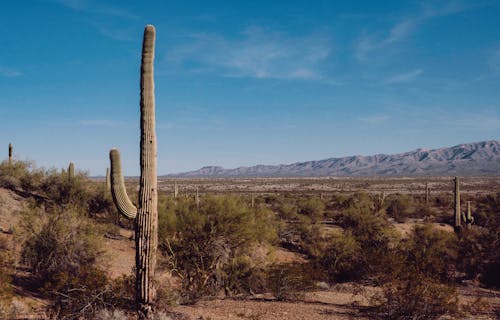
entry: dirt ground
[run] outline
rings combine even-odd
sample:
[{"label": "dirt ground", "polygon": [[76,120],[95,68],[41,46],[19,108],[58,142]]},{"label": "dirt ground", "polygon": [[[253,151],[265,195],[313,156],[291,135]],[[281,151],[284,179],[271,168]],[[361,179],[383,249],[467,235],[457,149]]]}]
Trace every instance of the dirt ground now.
[{"label": "dirt ground", "polygon": [[[255,194],[280,193],[294,193],[315,194],[319,196],[323,193],[325,195],[338,192],[351,193],[362,191],[370,193],[382,193],[386,195],[394,193],[408,194],[408,193],[425,195],[427,185],[431,196],[443,193],[453,193],[453,177],[410,178],[406,177],[384,178],[377,177],[361,178],[332,177],[314,178],[251,178],[187,179],[168,179],[159,177],[159,190],[163,192],[173,194],[174,184],[178,185],[180,195],[193,195],[197,189],[200,194],[209,193],[232,193]],[[488,194],[495,190],[500,190],[500,177],[462,177],[461,182],[461,192],[465,195],[469,194],[474,195]],[[132,185],[136,183],[134,179],[129,179],[128,183]]]}]

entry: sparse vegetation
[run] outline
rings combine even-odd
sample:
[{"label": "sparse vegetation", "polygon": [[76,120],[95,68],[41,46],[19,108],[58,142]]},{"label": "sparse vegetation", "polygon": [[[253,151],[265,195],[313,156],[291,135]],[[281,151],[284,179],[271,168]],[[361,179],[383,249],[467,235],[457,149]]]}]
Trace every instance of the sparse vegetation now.
[{"label": "sparse vegetation", "polygon": [[[160,311],[182,303],[192,303],[201,299],[225,296],[242,298],[258,294],[269,294],[275,300],[301,301],[307,291],[316,290],[318,282],[328,289],[341,282],[354,283],[359,286],[370,284],[382,289],[369,316],[386,319],[429,319],[477,310],[458,304],[458,289],[464,280],[477,281],[490,288],[498,288],[498,204],[499,194],[469,197],[476,224],[459,233],[437,228],[437,223],[443,221],[453,225],[452,195],[434,195],[426,205],[421,195],[402,194],[374,195],[366,193],[318,195],[302,194],[277,194],[255,195],[253,208],[250,197],[242,195],[202,195],[197,206],[194,192],[174,198],[171,193],[159,195],[159,273],[172,273],[172,280],[157,282],[157,303]],[[103,235],[119,238],[119,226],[131,228],[130,224],[118,216],[104,182],[93,182],[81,171],[69,180],[66,171],[38,169],[32,163],[13,161],[10,166],[5,162],[0,165],[0,180],[1,186],[30,199],[14,235],[21,246],[20,265],[28,267],[33,274],[32,289],[50,300],[47,314],[68,319],[79,317],[124,318],[133,314],[135,297],[135,277],[128,274],[113,280],[105,270],[107,256],[102,254]],[[1,267],[0,300],[2,316],[8,318],[16,311],[13,289],[14,251],[7,241],[0,240]],[[302,258],[296,262],[280,262],[275,255],[276,250],[284,250]],[[399,234],[391,219],[415,226],[407,234]]]},{"label": "sparse vegetation", "polygon": [[181,296],[186,302],[193,302],[205,295],[215,295],[221,290],[228,295],[262,290],[262,269],[267,264],[269,247],[276,238],[276,223],[272,212],[264,208],[249,208],[241,198],[235,197],[213,197],[206,197],[199,207],[193,199],[181,199],[171,202],[165,202],[160,209],[160,216],[159,237],[161,250],[168,258],[168,262],[172,271],[180,277],[182,289]]}]

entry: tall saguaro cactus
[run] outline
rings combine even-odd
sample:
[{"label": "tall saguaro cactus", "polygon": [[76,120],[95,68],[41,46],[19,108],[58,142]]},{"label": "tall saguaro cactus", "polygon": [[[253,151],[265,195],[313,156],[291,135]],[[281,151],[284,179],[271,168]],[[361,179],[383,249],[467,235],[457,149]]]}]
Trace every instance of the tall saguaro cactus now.
[{"label": "tall saguaro cactus", "polygon": [[128,218],[135,219],[136,270],[136,296],[139,319],[146,319],[150,317],[152,312],[152,304],[156,294],[153,279],[156,261],[158,218],[157,203],[157,147],[155,129],[155,105],[153,67],[155,38],[155,28],[151,25],[147,25],[144,31],[141,68],[140,100],[141,122],[140,157],[140,164],[141,174],[140,179],[139,202],[137,209],[127,196],[121,169],[120,155],[118,150],[114,149],[110,150],[111,170],[111,188],[114,201],[120,213]]},{"label": "tall saguaro cactus", "polygon": [[461,226],[461,216],[460,197],[459,178],[455,176],[454,181],[454,211],[455,223],[454,225],[457,230],[459,230]]},{"label": "tall saguaro cactus", "polygon": [[9,143],[8,150],[8,157],[9,155],[8,162],[10,166],[12,163],[13,147],[11,143]]}]

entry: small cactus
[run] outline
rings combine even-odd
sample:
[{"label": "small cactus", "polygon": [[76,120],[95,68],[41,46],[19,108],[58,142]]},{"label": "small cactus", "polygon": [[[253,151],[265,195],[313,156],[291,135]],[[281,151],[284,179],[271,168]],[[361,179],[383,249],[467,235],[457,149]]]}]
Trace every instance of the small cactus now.
[{"label": "small cactus", "polygon": [[466,214],[464,211],[462,214],[462,219],[468,229],[470,229],[472,225],[474,222],[474,217],[472,216],[471,207],[471,202],[469,201],[467,201],[467,210]]},{"label": "small cactus", "polygon": [[12,164],[13,148],[13,147],[11,143],[9,143],[8,150],[8,157],[9,155],[8,162],[10,166]]},{"label": "small cactus", "polygon": [[174,198],[177,198],[179,193],[179,190],[177,182],[174,182]]},{"label": "small cactus", "polygon": [[140,319],[148,319],[152,313],[153,302],[156,295],[155,285],[153,281],[156,263],[157,237],[158,226],[157,191],[157,149],[155,127],[155,107],[153,67],[155,38],[155,28],[151,25],[147,25],[144,31],[141,68],[141,81],[140,85],[141,91],[140,106],[141,118],[140,161],[140,178],[139,205],[137,209],[127,195],[121,170],[120,153],[115,149],[110,150],[111,172],[111,189],[113,198],[119,212],[128,218],[135,219],[136,272],[136,291],[137,311]]},{"label": "small cactus", "polygon": [[430,183],[426,182],[426,187],[425,187],[426,189],[425,202],[427,206],[429,204],[430,194],[430,189],[429,184]]},{"label": "small cactus", "polygon": [[75,174],[75,170],[74,163],[72,162],[70,162],[68,168],[68,179],[71,180],[74,178]]}]

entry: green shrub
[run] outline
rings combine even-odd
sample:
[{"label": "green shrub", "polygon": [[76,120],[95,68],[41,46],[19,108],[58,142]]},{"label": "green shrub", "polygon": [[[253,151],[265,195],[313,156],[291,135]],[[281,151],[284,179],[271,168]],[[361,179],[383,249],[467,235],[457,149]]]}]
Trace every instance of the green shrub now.
[{"label": "green shrub", "polygon": [[500,239],[498,234],[485,228],[474,227],[470,229],[465,229],[459,234],[458,247],[457,268],[461,271],[465,273],[466,278],[471,279],[479,279],[485,286],[496,288],[500,288],[500,276],[498,272],[500,265]]},{"label": "green shrub", "polygon": [[361,249],[362,263],[357,273],[359,277],[372,276],[385,273],[385,257],[391,250],[391,246],[397,239],[397,235],[394,229],[383,213],[375,212],[370,198],[363,195],[360,198],[351,202],[349,207],[340,212],[335,218],[336,223],[352,234],[352,235],[359,245]]},{"label": "green shrub", "polygon": [[36,194],[38,191],[45,178],[46,173],[44,169],[36,168],[33,161],[13,161],[10,165],[7,161],[3,161],[0,165],[0,187],[23,192]]},{"label": "green shrub", "polygon": [[445,314],[453,315],[457,313],[458,307],[458,295],[454,282],[454,266],[457,256],[457,240],[455,234],[441,230],[434,229],[431,225],[415,226],[409,239],[404,241],[394,250],[389,251],[386,261],[387,271],[384,279],[382,304],[378,308],[381,313],[379,317],[385,319],[436,319]]},{"label": "green shrub", "polygon": [[296,301],[301,299],[304,297],[305,291],[312,289],[314,286],[314,282],[309,271],[308,265],[296,264],[282,264],[280,265],[274,265],[269,268],[267,272],[268,273],[267,280],[267,287],[276,299],[280,301]]},{"label": "green shrub", "polygon": [[378,308],[380,313],[378,318],[392,320],[401,319],[426,320],[437,319],[446,314],[453,316],[458,312],[458,296],[456,288],[451,285],[441,283],[431,278],[423,277],[419,274],[414,274],[406,280],[397,280],[390,282],[383,287],[383,302]]},{"label": "green shrub", "polygon": [[427,277],[439,279],[441,281],[450,281],[454,273],[454,267],[457,256],[457,238],[455,234],[446,231],[434,229],[431,225],[427,225],[420,226],[416,226],[409,240],[404,245],[403,249],[405,258],[406,270],[412,270],[416,274],[421,274]]},{"label": "green shrub", "polygon": [[323,201],[317,197],[309,197],[309,198],[298,201],[298,212],[303,215],[305,215],[311,218],[313,222],[321,220],[324,216],[325,209],[325,205]]},{"label": "green shrub", "polygon": [[387,205],[387,214],[398,222],[404,222],[410,213],[411,200],[409,196],[400,195],[390,196],[388,207]]},{"label": "green shrub", "polygon": [[246,292],[254,289],[246,287],[253,283],[249,279],[255,276],[250,273],[261,261],[252,261],[251,257],[258,246],[264,246],[276,241],[276,226],[274,214],[265,208],[250,209],[241,198],[229,196],[209,196],[204,198],[198,209],[194,201],[188,199],[166,202],[159,209],[159,237],[161,250],[167,255],[171,270],[180,277],[182,288],[181,295],[185,302],[193,302],[204,295],[213,295],[223,290],[227,295],[236,292]]},{"label": "green shrub", "polygon": [[87,319],[91,318],[100,310],[109,306],[106,300],[108,289],[108,279],[105,272],[93,266],[84,269],[80,268],[75,272],[62,271],[52,276],[50,282],[46,282],[42,290],[47,293],[51,300],[50,310],[53,316],[58,319]]},{"label": "green shrub", "polygon": [[41,281],[51,281],[52,277],[62,272],[74,273],[78,273],[80,269],[84,269],[93,266],[101,255],[103,251],[100,247],[102,240],[97,231],[95,225],[86,218],[72,211],[62,211],[52,214],[48,214],[40,210],[25,213],[23,217],[22,229],[26,239],[21,253],[23,262],[32,268],[34,272]]},{"label": "green shrub", "polygon": [[324,270],[330,282],[339,281],[344,281],[358,278],[363,269],[363,252],[361,246],[353,235],[348,231],[340,235],[336,235],[331,238],[328,245],[321,256],[317,260],[320,269]]},{"label": "green shrub", "polygon": [[279,230],[279,237],[281,241],[281,245],[287,249],[296,252],[306,255],[311,258],[314,258],[320,255],[322,251],[322,244],[323,240],[320,235],[320,225],[312,222],[308,216],[301,215],[297,215],[295,219],[289,223],[283,225]]},{"label": "green shrub", "polygon": [[12,279],[12,271],[13,260],[12,253],[10,250],[7,238],[1,235],[0,236],[0,319],[6,319],[10,316],[11,306],[13,296]]},{"label": "green shrub", "polygon": [[291,219],[297,218],[298,210],[297,206],[291,203],[283,203],[278,209],[279,217],[282,219],[290,220]]},{"label": "green shrub", "polygon": [[75,319],[79,317],[90,318],[98,309],[106,307],[105,297],[108,289],[106,273],[98,268],[97,263],[102,255],[101,245],[102,240],[97,231],[96,225],[87,218],[72,211],[61,211],[49,214],[41,210],[35,210],[24,213],[22,221],[22,235],[25,239],[21,253],[22,261],[31,268],[38,281],[39,289],[46,294],[52,301],[50,308],[53,316],[62,319]]}]

